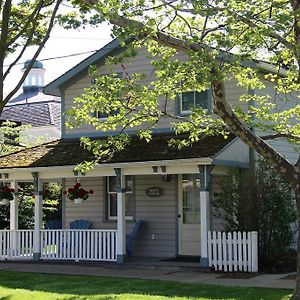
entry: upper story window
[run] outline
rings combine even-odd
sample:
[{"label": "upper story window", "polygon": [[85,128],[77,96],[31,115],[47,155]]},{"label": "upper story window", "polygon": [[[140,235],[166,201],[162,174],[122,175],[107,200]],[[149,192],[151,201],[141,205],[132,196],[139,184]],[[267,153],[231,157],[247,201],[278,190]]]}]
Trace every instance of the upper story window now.
[{"label": "upper story window", "polygon": [[208,100],[209,95],[208,91],[199,92],[195,91],[190,91],[188,92],[184,92],[179,95],[179,114],[190,114],[192,109],[197,108],[201,108],[205,110],[208,110],[209,98]]},{"label": "upper story window", "polygon": [[[115,189],[116,183],[116,176],[111,176],[107,178],[107,205],[108,211],[107,215],[109,220],[116,220],[117,218],[117,193]],[[125,177],[125,185],[126,189],[125,196],[125,215],[126,219],[131,220],[133,219],[133,208],[134,210],[133,201],[133,176],[128,175],[126,176]]]},{"label": "upper story window", "polygon": [[[109,117],[110,116],[116,115],[119,112],[117,111],[112,111],[108,113],[109,112],[97,111],[92,115],[95,117],[99,119],[105,119]],[[118,79],[124,78],[124,76],[125,76],[123,72],[117,72],[116,74],[116,78],[120,78]],[[94,83],[92,79],[92,84]]]}]

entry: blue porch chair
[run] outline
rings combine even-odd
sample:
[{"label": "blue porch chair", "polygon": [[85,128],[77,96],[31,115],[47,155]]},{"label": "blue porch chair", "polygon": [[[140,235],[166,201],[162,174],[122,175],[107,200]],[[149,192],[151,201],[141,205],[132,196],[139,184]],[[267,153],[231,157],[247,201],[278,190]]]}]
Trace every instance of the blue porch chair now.
[{"label": "blue porch chair", "polygon": [[57,219],[53,219],[55,220],[49,220],[44,226],[45,229],[62,229],[62,221]]},{"label": "blue porch chair", "polygon": [[133,227],[131,231],[127,236],[126,234],[126,251],[129,256],[132,256],[133,246],[141,226],[143,222],[142,220],[137,220]]},{"label": "blue porch chair", "polygon": [[82,219],[77,219],[79,220],[74,220],[74,221],[70,223],[70,229],[91,229],[92,227],[92,223],[90,221]]}]

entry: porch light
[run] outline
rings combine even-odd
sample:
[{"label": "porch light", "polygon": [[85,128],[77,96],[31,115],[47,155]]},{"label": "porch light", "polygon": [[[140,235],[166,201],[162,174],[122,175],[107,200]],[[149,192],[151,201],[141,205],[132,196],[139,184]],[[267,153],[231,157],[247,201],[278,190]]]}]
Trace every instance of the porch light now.
[{"label": "porch light", "polygon": [[74,176],[78,177],[79,176],[85,176],[86,174],[86,173],[75,170],[73,170],[73,172]]},{"label": "porch light", "polygon": [[158,167],[156,166],[152,166],[153,172],[156,173],[158,172]]}]

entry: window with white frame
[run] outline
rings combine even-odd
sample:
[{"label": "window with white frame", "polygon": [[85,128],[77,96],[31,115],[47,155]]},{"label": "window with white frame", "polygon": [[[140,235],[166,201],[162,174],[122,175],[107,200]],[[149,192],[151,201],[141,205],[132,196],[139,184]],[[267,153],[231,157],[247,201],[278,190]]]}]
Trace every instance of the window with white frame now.
[{"label": "window with white frame", "polygon": [[[99,119],[105,119],[109,117],[110,116],[112,116],[118,114],[118,110],[114,111],[112,111],[108,113],[109,112],[95,111],[94,116],[95,117]],[[123,72],[117,72],[115,77],[120,79],[124,77],[125,76]],[[92,80],[92,84],[94,83]]]},{"label": "window with white frame", "polygon": [[197,108],[201,108],[207,110],[208,108],[208,91],[204,91],[200,92],[196,91],[189,91],[187,92],[182,92],[179,96],[179,114],[189,114],[191,113],[191,109]]},{"label": "window with white frame", "polygon": [[[111,176],[107,178],[107,197],[108,219],[111,220],[116,220],[117,218],[117,202],[116,181],[116,176]],[[125,190],[126,188],[125,197],[125,215],[126,219],[130,220],[133,219],[133,176],[129,175],[125,176]]]}]

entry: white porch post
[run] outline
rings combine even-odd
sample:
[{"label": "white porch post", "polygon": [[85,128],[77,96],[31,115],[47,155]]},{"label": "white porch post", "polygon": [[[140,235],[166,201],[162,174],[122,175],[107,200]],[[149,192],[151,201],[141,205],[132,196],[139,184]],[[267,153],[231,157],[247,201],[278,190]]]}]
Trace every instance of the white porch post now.
[{"label": "white porch post", "polygon": [[37,172],[32,173],[32,174],[34,181],[35,206],[34,213],[34,224],[33,245],[33,260],[39,260],[41,255],[40,242],[40,231],[42,228],[42,182],[39,178]]},{"label": "white porch post", "polygon": [[[62,222],[62,228],[66,228],[66,196],[63,192],[62,194],[62,201],[61,206]],[[66,178],[63,178],[61,179],[62,191],[64,191],[66,190]]]},{"label": "white porch post", "polygon": [[115,168],[116,177],[116,181],[117,203],[117,250],[116,248],[117,254],[117,263],[124,263],[126,256],[126,240],[125,207],[125,190],[124,186],[125,182],[125,178],[122,174],[122,170],[119,168]]},{"label": "white porch post", "polygon": [[14,198],[11,202],[10,200],[10,231],[12,231],[12,238],[10,246],[14,255],[17,255],[16,250],[17,252],[17,234],[16,230],[18,230],[18,196],[17,189],[18,183],[14,180],[13,182],[12,180],[10,187],[14,189],[15,191]]},{"label": "white porch post", "polygon": [[15,190],[14,198],[11,202],[10,200],[10,230],[18,230],[18,198],[17,187],[17,183],[16,181],[12,181],[10,186]]},{"label": "white porch post", "polygon": [[200,247],[201,251],[200,266],[203,267],[208,267],[208,245],[207,240],[208,236],[208,232],[210,229],[210,203],[209,198],[210,194],[209,190],[210,180],[210,174],[212,166],[203,165],[199,165],[200,179],[200,221],[201,219],[200,226],[201,226],[200,231],[200,243],[201,243]]}]

